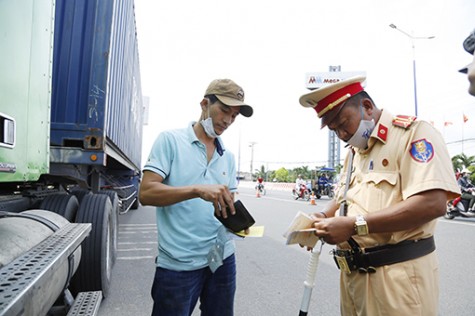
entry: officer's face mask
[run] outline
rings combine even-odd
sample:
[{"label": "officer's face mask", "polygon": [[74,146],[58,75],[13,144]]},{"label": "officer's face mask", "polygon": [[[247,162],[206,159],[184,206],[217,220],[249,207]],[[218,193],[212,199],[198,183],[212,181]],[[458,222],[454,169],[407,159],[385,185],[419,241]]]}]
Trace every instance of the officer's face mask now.
[{"label": "officer's face mask", "polygon": [[208,102],[207,108],[208,114],[208,118],[205,119],[200,121],[200,123],[202,126],[206,134],[211,138],[217,138],[219,135],[215,132],[212,119],[209,111],[210,104]]},{"label": "officer's face mask", "polygon": [[368,145],[368,141],[372,132],[375,128],[375,124],[374,119],[369,120],[364,120],[363,106],[361,104],[361,119],[357,130],[355,134],[346,142],[352,146],[362,149],[366,149]]}]

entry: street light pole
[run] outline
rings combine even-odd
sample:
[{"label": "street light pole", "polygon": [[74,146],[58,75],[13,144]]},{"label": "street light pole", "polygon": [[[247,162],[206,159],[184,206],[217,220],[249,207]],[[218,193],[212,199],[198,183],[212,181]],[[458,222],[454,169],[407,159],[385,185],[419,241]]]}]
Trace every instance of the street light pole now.
[{"label": "street light pole", "polygon": [[415,40],[420,39],[432,39],[436,37],[434,36],[420,37],[416,37],[402,30],[395,25],[393,24],[388,25],[392,28],[397,30],[411,39],[412,46],[413,60],[413,79],[414,95],[415,115],[416,116],[418,116],[418,110],[417,91],[416,68],[415,44]]},{"label": "street light pole", "polygon": [[252,181],[253,167],[253,161],[254,149],[254,145],[258,143],[254,142],[250,142],[249,145],[250,148],[251,146],[251,154],[250,169],[251,179]]}]

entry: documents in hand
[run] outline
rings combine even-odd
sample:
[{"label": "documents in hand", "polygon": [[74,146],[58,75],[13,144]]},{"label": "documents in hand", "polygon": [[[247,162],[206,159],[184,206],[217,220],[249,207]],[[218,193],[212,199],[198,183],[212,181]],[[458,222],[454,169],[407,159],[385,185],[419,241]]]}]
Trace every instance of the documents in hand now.
[{"label": "documents in hand", "polygon": [[249,233],[247,234],[246,235],[245,230],[239,231],[241,232],[236,232],[235,234],[241,237],[263,237],[264,233],[264,226],[251,226],[253,227],[249,227]]},{"label": "documents in hand", "polygon": [[303,212],[299,211],[294,218],[289,227],[283,236],[287,238],[286,245],[294,244],[298,244],[312,248],[317,244],[318,238],[315,234],[316,229],[312,227],[314,220],[310,215]]}]

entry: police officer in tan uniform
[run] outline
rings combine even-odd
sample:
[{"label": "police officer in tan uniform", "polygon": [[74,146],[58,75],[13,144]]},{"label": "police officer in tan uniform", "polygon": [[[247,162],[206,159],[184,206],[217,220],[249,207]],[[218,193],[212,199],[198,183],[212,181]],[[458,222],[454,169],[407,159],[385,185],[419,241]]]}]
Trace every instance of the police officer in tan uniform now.
[{"label": "police officer in tan uniform", "polygon": [[320,213],[315,214],[316,234],[328,243],[337,245],[334,251],[335,262],[341,271],[340,287],[341,291],[341,315],[387,316],[396,315],[437,315],[438,305],[438,264],[433,236],[437,219],[446,212],[446,201],[460,194],[445,143],[440,133],[427,123],[408,116],[394,116],[386,110],[378,109],[372,99],[363,88],[364,77],[353,77],[313,91],[300,97],[300,105],[315,109],[324,126],[335,132],[339,138],[349,144],[349,153],[345,160],[338,191],[334,200]]}]

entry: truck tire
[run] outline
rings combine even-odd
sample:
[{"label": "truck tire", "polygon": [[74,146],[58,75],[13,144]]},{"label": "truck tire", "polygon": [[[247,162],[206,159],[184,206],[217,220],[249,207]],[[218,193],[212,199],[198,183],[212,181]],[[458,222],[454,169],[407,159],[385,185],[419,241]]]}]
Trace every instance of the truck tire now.
[{"label": "truck tire", "polygon": [[117,192],[113,190],[102,190],[97,193],[107,195],[111,201],[112,207],[112,214],[111,218],[112,218],[111,224],[112,228],[112,235],[111,250],[112,264],[114,265],[116,261],[117,256],[118,242],[119,217],[119,198]]},{"label": "truck tire", "polygon": [[71,283],[71,291],[75,294],[88,291],[101,291],[104,298],[108,295],[110,286],[112,263],[112,259],[110,255],[110,251],[112,236],[112,205],[108,196],[103,194],[90,194],[85,196],[79,207],[76,218],[76,223],[92,223],[92,228],[90,234],[84,241],[82,245],[82,256],[80,264],[76,273],[73,277]]},{"label": "truck tire", "polygon": [[84,196],[92,194],[92,192],[86,189],[80,188],[75,188],[71,190],[71,194],[72,194],[77,197],[79,203],[81,203]]},{"label": "truck tire", "polygon": [[66,194],[66,193],[62,194],[58,193],[58,194],[49,195],[41,202],[40,209],[51,211],[62,216],[70,222],[74,222],[76,217],[77,212],[79,205],[78,199],[73,195]]}]

